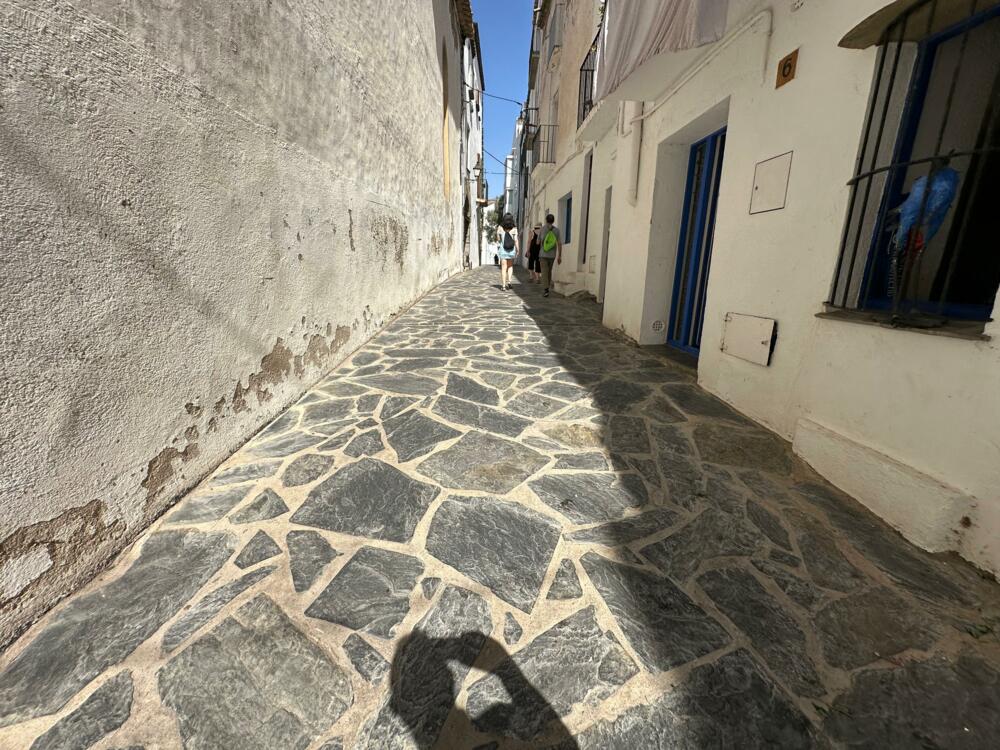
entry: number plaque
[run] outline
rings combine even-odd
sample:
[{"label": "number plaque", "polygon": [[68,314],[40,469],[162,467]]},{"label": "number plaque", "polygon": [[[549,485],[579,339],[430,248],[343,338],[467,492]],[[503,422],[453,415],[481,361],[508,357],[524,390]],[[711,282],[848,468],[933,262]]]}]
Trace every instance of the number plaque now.
[{"label": "number plaque", "polygon": [[799,50],[797,49],[779,61],[776,82],[776,88],[779,88],[790,81],[795,77],[798,54]]}]

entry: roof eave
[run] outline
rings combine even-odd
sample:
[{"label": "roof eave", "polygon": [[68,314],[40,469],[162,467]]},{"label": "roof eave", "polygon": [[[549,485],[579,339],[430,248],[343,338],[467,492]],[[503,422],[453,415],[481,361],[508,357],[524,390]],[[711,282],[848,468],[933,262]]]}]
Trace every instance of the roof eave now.
[{"label": "roof eave", "polygon": [[456,0],[456,8],[460,28],[463,38],[474,38],[475,34],[475,27],[471,5],[471,0]]}]

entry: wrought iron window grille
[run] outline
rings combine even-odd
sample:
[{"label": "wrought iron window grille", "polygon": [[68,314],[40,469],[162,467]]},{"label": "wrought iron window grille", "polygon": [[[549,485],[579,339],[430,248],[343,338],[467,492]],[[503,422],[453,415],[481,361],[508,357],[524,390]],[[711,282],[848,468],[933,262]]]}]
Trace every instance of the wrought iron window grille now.
[{"label": "wrought iron window grille", "polygon": [[535,136],[532,145],[532,166],[545,163],[555,163],[556,124],[542,124],[537,127]]},{"label": "wrought iron window grille", "polygon": [[580,68],[579,81],[578,116],[578,128],[583,124],[594,105],[596,61],[600,35],[600,31],[595,38]]},{"label": "wrought iron window grille", "polygon": [[1000,55],[976,55],[974,48],[989,46],[1000,38],[1000,3],[967,0],[964,17],[956,21],[950,17],[958,3],[947,3],[943,13],[937,0],[923,0],[910,6],[887,26],[881,36],[873,84],[854,176],[848,182],[850,189],[847,216],[828,304],[834,310],[862,310],[874,313],[892,325],[934,328],[953,321],[988,320],[1000,279],[1000,245],[989,232],[986,190],[995,190],[1000,170]]}]

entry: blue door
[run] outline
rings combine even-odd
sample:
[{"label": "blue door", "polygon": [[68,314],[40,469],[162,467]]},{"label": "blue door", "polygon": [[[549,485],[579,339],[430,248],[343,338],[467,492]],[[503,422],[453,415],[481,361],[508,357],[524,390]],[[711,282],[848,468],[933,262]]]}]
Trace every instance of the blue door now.
[{"label": "blue door", "polygon": [[710,266],[717,200],[725,143],[726,132],[724,128],[691,145],[683,213],[674,280],[669,329],[667,339],[668,343],[696,356],[699,352],[703,325],[706,292]]}]

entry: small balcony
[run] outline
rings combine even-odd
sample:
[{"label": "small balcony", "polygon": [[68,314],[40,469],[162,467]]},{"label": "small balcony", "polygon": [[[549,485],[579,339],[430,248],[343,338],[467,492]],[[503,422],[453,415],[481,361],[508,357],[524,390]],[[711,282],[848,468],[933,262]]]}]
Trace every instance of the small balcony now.
[{"label": "small balcony", "polygon": [[529,89],[536,77],[542,46],[542,30],[534,25],[532,32],[532,37],[529,58],[529,66],[528,70],[529,84]]},{"label": "small balcony", "polygon": [[536,127],[532,145],[532,163],[533,167],[539,164],[550,163],[555,163],[555,150],[557,127],[555,124],[543,124]]},{"label": "small balcony", "polygon": [[539,115],[537,107],[528,107],[523,112],[525,142],[528,147],[531,147],[537,135]]},{"label": "small balcony", "polygon": [[579,81],[578,114],[578,128],[583,124],[594,105],[596,82],[596,69],[597,51],[601,34],[598,32],[580,68]]}]

